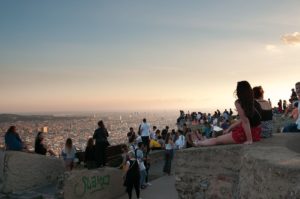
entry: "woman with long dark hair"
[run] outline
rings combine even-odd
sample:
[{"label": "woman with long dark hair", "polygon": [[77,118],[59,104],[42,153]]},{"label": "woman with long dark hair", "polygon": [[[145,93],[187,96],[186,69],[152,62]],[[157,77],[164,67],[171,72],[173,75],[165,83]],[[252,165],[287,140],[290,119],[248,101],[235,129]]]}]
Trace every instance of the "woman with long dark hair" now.
[{"label": "woman with long dark hair", "polygon": [[237,83],[236,94],[238,99],[235,102],[235,106],[239,116],[239,120],[232,124],[229,128],[224,131],[224,135],[209,139],[201,141],[196,144],[199,146],[208,146],[222,144],[240,144],[242,143],[247,144],[251,144],[256,141],[260,141],[260,131],[261,133],[260,122],[261,118],[257,109],[255,106],[254,101],[253,91],[250,85],[247,81],[241,81]]},{"label": "woman with long dark hair", "polygon": [[95,151],[95,147],[93,138],[89,138],[87,142],[87,145],[85,151],[85,160],[86,166],[88,169],[92,169],[96,168],[96,164]]},{"label": "woman with long dark hair", "polygon": [[97,168],[100,167],[105,166],[106,164],[106,149],[109,145],[107,138],[109,135],[107,129],[106,129],[102,120],[101,119],[98,123],[99,128],[95,130],[93,137],[96,143],[95,147],[95,151],[96,163]]}]

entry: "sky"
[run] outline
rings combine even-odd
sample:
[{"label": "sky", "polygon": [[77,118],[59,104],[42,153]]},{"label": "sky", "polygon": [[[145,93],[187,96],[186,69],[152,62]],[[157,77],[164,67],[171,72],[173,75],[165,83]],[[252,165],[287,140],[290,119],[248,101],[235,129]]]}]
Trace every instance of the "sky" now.
[{"label": "sky", "polygon": [[160,110],[180,110],[201,111],[230,108],[234,108],[235,97],[234,92],[238,81],[247,80],[253,86],[263,86],[266,98],[270,98],[274,106],[281,99],[288,99],[296,81],[300,80],[298,72],[300,63],[300,1],[294,0],[256,0],[250,1],[230,0],[226,1],[206,0],[185,1],[173,0],[131,1],[127,0],[117,1],[50,1],[28,0],[24,1],[2,0],[0,4],[0,113],[52,112],[77,111]]}]

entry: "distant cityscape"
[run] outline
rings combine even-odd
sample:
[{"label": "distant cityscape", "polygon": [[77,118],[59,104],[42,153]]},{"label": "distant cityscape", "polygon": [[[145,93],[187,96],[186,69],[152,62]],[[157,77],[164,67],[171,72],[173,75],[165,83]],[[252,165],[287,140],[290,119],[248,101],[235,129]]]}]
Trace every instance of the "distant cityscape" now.
[{"label": "distant cityscape", "polygon": [[4,148],[4,136],[9,126],[14,125],[17,127],[17,131],[22,139],[30,149],[34,150],[34,143],[37,132],[41,131],[45,132],[45,142],[56,154],[60,154],[61,149],[64,147],[65,141],[69,136],[72,139],[74,144],[78,149],[83,150],[85,149],[86,143],[89,137],[93,136],[94,132],[97,127],[97,123],[99,120],[103,120],[109,132],[109,141],[111,145],[113,145],[127,142],[127,133],[130,127],[133,127],[136,133],[143,118],[147,118],[147,120],[151,126],[155,125],[162,130],[167,124],[172,129],[176,129],[176,120],[179,115],[179,112],[171,111],[169,112],[126,112],[100,113],[87,115],[65,116],[30,116],[8,115],[0,115],[0,148]]}]

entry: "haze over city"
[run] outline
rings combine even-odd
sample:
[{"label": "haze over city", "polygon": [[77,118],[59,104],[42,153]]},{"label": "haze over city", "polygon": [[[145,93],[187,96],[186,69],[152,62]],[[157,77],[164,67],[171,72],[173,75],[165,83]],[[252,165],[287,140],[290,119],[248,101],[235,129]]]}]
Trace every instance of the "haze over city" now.
[{"label": "haze over city", "polygon": [[173,1],[63,1],[0,1],[0,92],[0,113],[52,112],[73,111],[113,111],[136,110],[177,110],[182,109],[209,110],[233,107],[235,98],[234,93],[237,81],[248,80],[252,86],[263,86],[266,98],[270,98],[275,106],[279,99],[288,99],[295,82],[299,81],[300,45],[300,1],[285,1],[274,0],[258,1]]}]

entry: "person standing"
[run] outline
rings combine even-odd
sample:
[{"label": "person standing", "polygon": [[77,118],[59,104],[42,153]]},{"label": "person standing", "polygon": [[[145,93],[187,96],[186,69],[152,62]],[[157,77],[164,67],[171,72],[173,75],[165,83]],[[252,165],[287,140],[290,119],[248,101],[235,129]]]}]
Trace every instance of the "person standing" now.
[{"label": "person standing", "polygon": [[109,145],[110,145],[107,139],[107,138],[109,135],[107,130],[102,120],[101,119],[98,123],[98,126],[99,128],[95,130],[93,137],[93,138],[95,141],[95,152],[96,164],[97,168],[100,167],[105,166],[106,164],[106,150]]},{"label": "person standing", "polygon": [[145,147],[146,145],[147,151],[148,154],[150,150],[150,124],[147,123],[146,118],[144,118],[142,124],[140,126],[141,138],[144,145]]},{"label": "person standing", "polygon": [[161,134],[163,139],[165,140],[166,138],[167,133],[168,135],[169,126],[166,126],[165,129],[163,129]]},{"label": "person standing", "polygon": [[282,100],[280,99],[277,105],[278,105],[278,111],[279,113],[283,113],[282,102]]},{"label": "person standing", "polygon": [[85,151],[85,160],[86,166],[88,169],[92,169],[96,168],[96,164],[95,151],[95,147],[93,138],[89,138],[87,142],[87,145]]},{"label": "person standing", "polygon": [[134,188],[136,193],[136,197],[139,199],[140,199],[140,171],[138,162],[136,158],[136,150],[134,151],[129,151],[128,155],[129,159],[126,163],[125,167],[124,186],[126,187],[126,191],[128,194],[129,199],[133,198],[132,197],[132,189]]},{"label": "person standing", "polygon": [[165,149],[165,161],[163,169],[163,172],[169,175],[171,175],[171,167],[172,161],[174,154],[174,145],[171,134],[169,132],[166,136]]},{"label": "person standing", "polygon": [[133,127],[130,127],[128,134],[127,132],[128,143],[129,141],[130,140],[135,139],[136,135],[134,131]]}]

